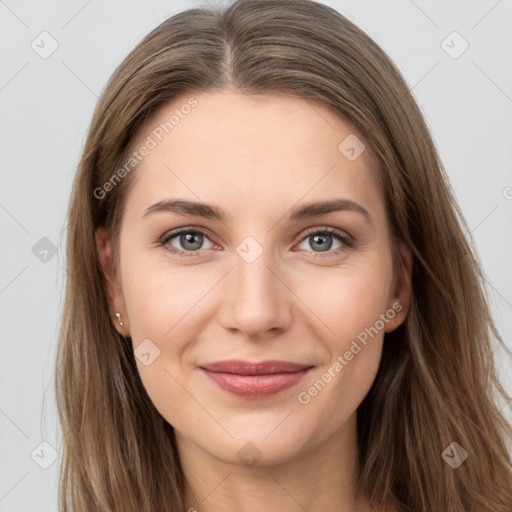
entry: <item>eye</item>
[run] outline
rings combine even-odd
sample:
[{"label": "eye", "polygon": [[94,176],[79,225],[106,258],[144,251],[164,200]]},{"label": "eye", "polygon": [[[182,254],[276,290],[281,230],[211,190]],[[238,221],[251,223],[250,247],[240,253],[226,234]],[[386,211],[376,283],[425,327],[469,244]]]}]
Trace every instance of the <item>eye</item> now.
[{"label": "eye", "polygon": [[[307,244],[314,249],[315,256],[323,257],[326,252],[326,256],[331,256],[334,254],[338,254],[352,246],[352,240],[343,232],[334,228],[325,228],[321,230],[314,230],[307,233],[301,244]],[[333,246],[333,237],[339,244],[335,250],[331,250]]]},{"label": "eye", "polygon": [[[205,240],[209,240],[205,233],[199,230],[195,230],[188,228],[179,229],[167,234],[161,239],[159,240],[158,245],[163,246],[165,245],[168,250],[181,256],[194,256],[199,250],[204,249],[203,244]],[[182,248],[174,246],[171,242],[174,239],[176,239],[174,243],[180,244]],[[215,245],[210,241],[211,247]]]},{"label": "eye", "polygon": [[[158,246],[165,246],[169,252],[185,257],[196,256],[199,251],[209,248],[216,247],[216,244],[212,243],[206,234],[201,229],[181,228],[164,235],[158,242]],[[339,254],[349,248],[353,245],[351,238],[343,232],[334,228],[328,228],[310,230],[302,240],[301,244],[306,243],[315,250],[308,252],[313,252],[316,257],[330,256]],[[331,250],[333,246],[333,237],[339,244],[335,250]],[[211,244],[206,247],[202,246],[206,240]],[[176,247],[176,244],[182,247]]]}]

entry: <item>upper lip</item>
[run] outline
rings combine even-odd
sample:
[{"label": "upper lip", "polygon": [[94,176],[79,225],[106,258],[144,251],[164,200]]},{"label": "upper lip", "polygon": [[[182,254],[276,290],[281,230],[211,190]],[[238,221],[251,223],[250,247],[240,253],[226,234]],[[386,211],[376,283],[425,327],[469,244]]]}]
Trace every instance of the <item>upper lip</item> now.
[{"label": "upper lip", "polygon": [[313,366],[312,365],[276,360],[269,360],[258,362],[249,362],[237,360],[229,360],[225,361],[215,362],[199,366],[209,371],[220,373],[228,373],[242,375],[264,375],[282,373],[291,373],[300,371]]}]

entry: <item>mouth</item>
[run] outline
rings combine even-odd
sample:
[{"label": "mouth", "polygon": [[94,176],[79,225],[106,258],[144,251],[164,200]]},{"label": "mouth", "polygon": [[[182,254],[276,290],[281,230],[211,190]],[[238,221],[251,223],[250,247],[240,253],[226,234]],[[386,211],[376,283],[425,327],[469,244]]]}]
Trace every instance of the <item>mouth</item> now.
[{"label": "mouth", "polygon": [[284,361],[266,361],[254,363],[242,361],[231,360],[202,365],[200,368],[212,382],[225,391],[246,398],[261,398],[274,395],[297,384],[314,366]]}]

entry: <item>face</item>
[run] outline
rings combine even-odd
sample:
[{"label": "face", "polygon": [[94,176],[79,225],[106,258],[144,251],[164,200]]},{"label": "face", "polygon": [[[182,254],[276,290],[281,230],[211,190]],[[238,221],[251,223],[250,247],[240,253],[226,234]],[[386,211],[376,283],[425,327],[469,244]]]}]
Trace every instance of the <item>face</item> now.
[{"label": "face", "polygon": [[[221,460],[241,465],[245,449],[263,464],[288,460],[316,447],[342,429],[370,389],[379,365],[384,334],[396,328],[404,319],[409,305],[408,268],[393,273],[390,234],[383,194],[377,178],[377,160],[353,126],[318,104],[282,96],[247,97],[230,90],[208,94],[196,94],[193,108],[183,108],[191,95],[183,96],[155,114],[134,142],[133,148],[151,147],[140,160],[125,206],[120,235],[120,266],[108,289],[112,312],[120,312],[124,323],[123,334],[131,336],[140,378],[156,408],[183,439]],[[105,269],[110,258],[109,245],[97,240]],[[178,109],[172,131],[165,124]]]}]

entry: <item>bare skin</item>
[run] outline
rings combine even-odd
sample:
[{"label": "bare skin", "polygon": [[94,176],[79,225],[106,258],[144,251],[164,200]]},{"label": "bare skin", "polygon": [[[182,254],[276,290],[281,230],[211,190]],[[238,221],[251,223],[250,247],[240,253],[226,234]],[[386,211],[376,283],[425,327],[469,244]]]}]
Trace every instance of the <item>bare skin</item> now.
[{"label": "bare skin", "polygon": [[[144,341],[161,352],[148,366],[136,359],[140,377],[155,407],[175,429],[180,457],[187,483],[187,506],[201,512],[321,511],[368,512],[372,509],[364,496],[356,495],[357,459],[356,411],[372,385],[380,363],[384,335],[403,323],[409,309],[411,265],[409,255],[404,251],[405,263],[393,274],[389,224],[377,175],[376,159],[369,146],[352,161],[337,146],[356,130],[322,106],[283,96],[250,97],[228,90],[194,96],[199,103],[141,161],[126,203],[120,238],[120,269],[113,271],[111,245],[100,228],[97,233],[97,244],[106,276],[111,312],[119,312],[125,327],[115,326],[122,335],[131,337],[134,350]],[[301,381],[275,395],[251,399],[224,390],[209,379],[200,365],[231,359],[250,361],[284,360],[313,366]],[[177,198],[216,205],[229,216],[223,220],[167,211],[144,214],[156,202]],[[367,214],[356,207],[290,221],[289,213],[305,204],[341,198],[358,204]],[[185,103],[190,94],[166,106],[150,118],[132,146],[140,147],[158,124],[168,120],[173,111]],[[189,239],[179,234],[158,246],[158,239],[181,227],[189,228]],[[346,241],[324,231],[326,227],[340,231]],[[372,326],[379,332],[360,341]],[[188,253],[188,257],[170,252],[172,248]]]}]

